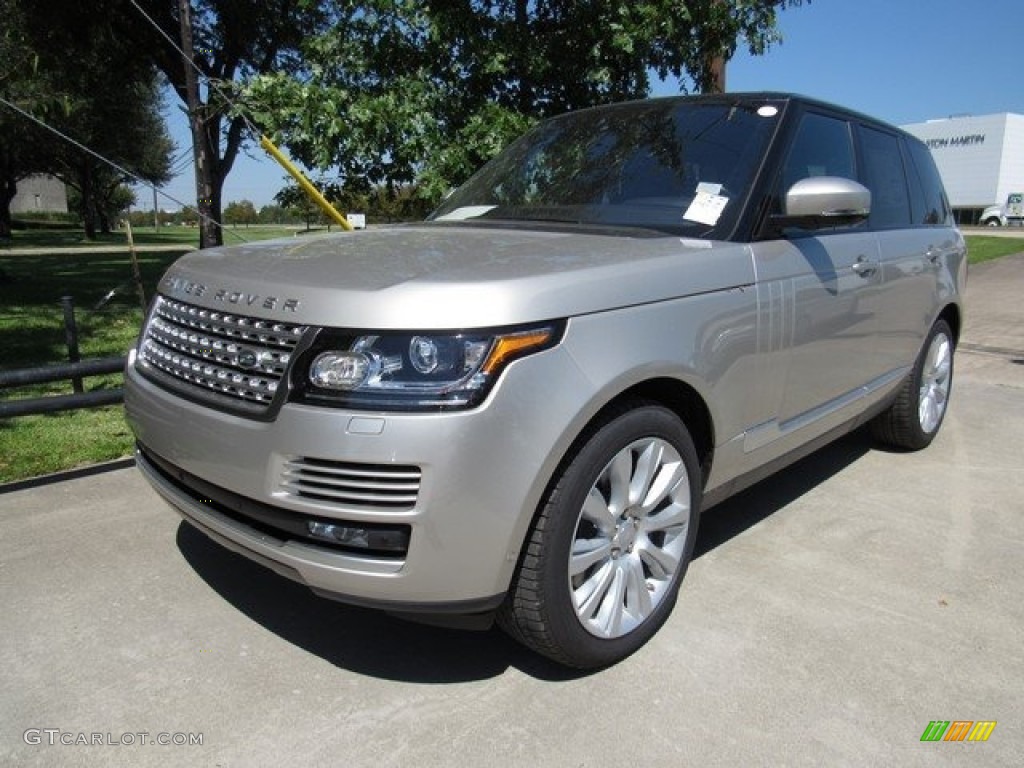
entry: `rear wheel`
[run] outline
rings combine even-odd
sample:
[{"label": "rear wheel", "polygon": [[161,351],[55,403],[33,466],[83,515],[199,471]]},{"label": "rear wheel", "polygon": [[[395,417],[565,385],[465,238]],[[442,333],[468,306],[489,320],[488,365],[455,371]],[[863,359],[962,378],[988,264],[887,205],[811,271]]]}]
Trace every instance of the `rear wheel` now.
[{"label": "rear wheel", "polygon": [[873,433],[881,441],[898,448],[916,450],[926,447],[935,437],[943,421],[952,387],[954,346],[953,337],[947,322],[940,319],[933,326],[911,373],[903,384],[893,405],[872,422]]},{"label": "rear wheel", "polygon": [[533,649],[561,663],[580,668],[600,667],[619,661],[641,647],[669,617],[693,550],[697,527],[700,482],[696,451],[687,430],[673,412],[652,403],[638,403],[610,414],[587,432],[573,455],[554,480],[528,535],[522,559],[499,621],[510,634]]}]

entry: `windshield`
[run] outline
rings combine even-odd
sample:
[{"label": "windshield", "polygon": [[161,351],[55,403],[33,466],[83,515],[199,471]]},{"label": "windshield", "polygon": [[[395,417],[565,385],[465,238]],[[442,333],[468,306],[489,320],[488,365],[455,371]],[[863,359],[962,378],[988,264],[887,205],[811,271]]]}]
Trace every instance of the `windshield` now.
[{"label": "windshield", "polygon": [[695,237],[724,238],[732,231],[743,201],[757,171],[782,111],[780,105],[765,101],[739,103],[662,99],[587,110],[545,121],[508,147],[448,198],[430,219],[435,221],[562,222],[656,229]]}]

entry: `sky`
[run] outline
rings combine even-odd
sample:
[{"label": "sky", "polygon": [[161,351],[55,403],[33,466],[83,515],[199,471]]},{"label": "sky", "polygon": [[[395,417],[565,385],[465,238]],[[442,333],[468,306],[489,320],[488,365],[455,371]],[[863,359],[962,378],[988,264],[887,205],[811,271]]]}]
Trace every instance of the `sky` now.
[{"label": "sky", "polygon": [[[953,115],[980,115],[1004,112],[1024,113],[1024,3],[1019,0],[807,0],[801,5],[778,13],[778,26],[783,39],[762,56],[750,56],[742,47],[726,67],[728,91],[778,90],[794,92],[841,104],[900,126]],[[247,199],[262,208],[286,183],[284,170],[253,144],[240,154],[224,185],[223,202]],[[173,94],[164,112],[180,152],[190,146],[188,126]],[[162,189],[180,201],[191,202],[195,199],[194,172],[190,166]],[[655,97],[679,92],[675,83],[659,83],[651,91]],[[140,192],[138,207],[152,208],[152,193]],[[162,197],[159,205],[166,210],[178,209],[177,203]]]}]

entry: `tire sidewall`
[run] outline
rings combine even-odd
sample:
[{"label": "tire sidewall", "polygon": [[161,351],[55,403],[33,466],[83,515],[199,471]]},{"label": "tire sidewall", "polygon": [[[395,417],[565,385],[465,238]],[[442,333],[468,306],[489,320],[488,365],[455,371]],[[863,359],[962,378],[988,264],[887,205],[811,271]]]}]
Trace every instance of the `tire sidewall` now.
[{"label": "tire sidewall", "polygon": [[[939,319],[932,327],[926,339],[914,368],[912,383],[913,403],[914,407],[909,426],[911,430],[914,443],[923,448],[930,444],[939,432],[941,428],[948,410],[948,403],[952,393],[955,359],[955,348],[951,329],[945,320]],[[951,350],[950,359],[949,382],[946,403],[934,429],[928,432],[923,429],[920,422],[921,385],[930,350],[935,340],[940,335],[944,335]]]},{"label": "tire sidewall", "polygon": [[[546,501],[549,513],[550,527],[545,533],[545,553],[542,569],[543,590],[549,598],[548,614],[549,626],[556,643],[564,648],[570,648],[582,666],[602,666],[613,663],[633,653],[655,634],[671,613],[693,552],[698,526],[701,482],[695,448],[687,430],[677,416],[666,408],[655,405],[638,406],[608,420],[586,438],[563,472]],[[641,625],[622,637],[610,639],[597,638],[583,626],[576,614],[568,581],[568,560],[584,500],[601,472],[618,452],[635,441],[652,437],[661,438],[672,444],[680,454],[688,475],[691,512],[683,555],[664,598]]]}]

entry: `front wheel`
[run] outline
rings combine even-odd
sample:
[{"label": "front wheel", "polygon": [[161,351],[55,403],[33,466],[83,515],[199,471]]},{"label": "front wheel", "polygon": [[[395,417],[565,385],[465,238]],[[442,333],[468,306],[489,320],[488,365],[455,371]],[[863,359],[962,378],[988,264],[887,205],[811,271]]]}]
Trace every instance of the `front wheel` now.
[{"label": "front wheel", "polygon": [[991,217],[985,221],[985,225],[991,227],[999,227],[1002,223],[1000,219],[995,217]]},{"label": "front wheel", "polygon": [[901,387],[893,404],[872,422],[872,429],[876,438],[894,447],[912,450],[922,449],[931,443],[943,421],[952,387],[953,371],[954,341],[949,325],[941,318],[932,326],[912,371]]},{"label": "front wheel", "polygon": [[692,553],[697,529],[700,483],[697,455],[690,435],[675,413],[652,403],[636,403],[615,411],[588,430],[554,480],[530,530],[510,594],[499,616],[500,624],[519,641],[560,663],[580,668],[601,667],[621,660],[642,646],[669,617]]}]

